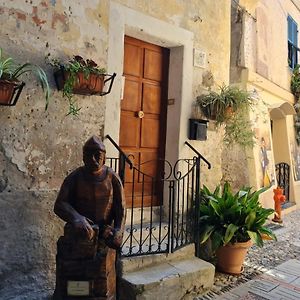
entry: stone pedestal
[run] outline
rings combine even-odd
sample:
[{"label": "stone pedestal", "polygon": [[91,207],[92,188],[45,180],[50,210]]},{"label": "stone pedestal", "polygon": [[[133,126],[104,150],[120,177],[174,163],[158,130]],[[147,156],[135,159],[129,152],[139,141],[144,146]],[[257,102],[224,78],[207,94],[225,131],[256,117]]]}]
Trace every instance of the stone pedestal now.
[{"label": "stone pedestal", "polygon": [[116,300],[116,295],[115,250],[108,248],[102,239],[98,240],[99,228],[95,224],[93,227],[95,233],[93,239],[89,240],[84,237],[81,237],[75,234],[70,224],[66,224],[64,232],[64,236],[60,237],[57,243],[56,270],[56,286],[53,299],[58,300],[71,300],[75,299],[88,300]]}]

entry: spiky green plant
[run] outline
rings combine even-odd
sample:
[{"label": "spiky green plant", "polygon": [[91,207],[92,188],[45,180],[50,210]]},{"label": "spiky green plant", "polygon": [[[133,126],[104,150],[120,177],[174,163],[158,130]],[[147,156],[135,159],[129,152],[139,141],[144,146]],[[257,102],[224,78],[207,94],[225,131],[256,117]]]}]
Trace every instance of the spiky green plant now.
[{"label": "spiky green plant", "polygon": [[45,93],[45,102],[46,100],[45,110],[47,110],[49,104],[50,94],[50,89],[47,76],[44,70],[40,66],[33,64],[29,63],[19,64],[15,63],[12,57],[4,57],[2,48],[0,48],[0,79],[10,81],[17,81],[23,74],[28,73],[33,73],[36,77]]},{"label": "spiky green plant", "polygon": [[233,193],[230,184],[226,182],[221,191],[221,186],[218,186],[212,193],[205,185],[201,190],[202,201],[200,205],[200,221],[199,225],[200,235],[200,243],[204,243],[210,238],[213,252],[220,247],[229,243],[242,242],[250,240],[258,246],[262,248],[263,244],[262,234],[272,239],[276,240],[276,236],[268,228],[264,226],[268,218],[275,210],[263,208],[259,201],[259,195],[267,189],[265,187],[252,193],[250,188],[242,188],[237,193]]},{"label": "spiky green plant", "polygon": [[201,95],[197,97],[196,101],[199,106],[204,114],[207,118],[211,118],[213,113],[218,125],[224,123],[227,119],[231,117],[228,113],[228,107],[234,113],[242,108],[251,106],[253,104],[253,100],[250,93],[235,86],[228,86],[224,85],[219,87],[219,92],[212,91],[205,95]]}]

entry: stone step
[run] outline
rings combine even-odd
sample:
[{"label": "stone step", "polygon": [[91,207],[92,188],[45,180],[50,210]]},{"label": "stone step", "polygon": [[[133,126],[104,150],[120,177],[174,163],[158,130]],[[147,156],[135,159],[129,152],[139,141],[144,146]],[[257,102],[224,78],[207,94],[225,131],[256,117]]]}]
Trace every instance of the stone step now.
[{"label": "stone step", "polygon": [[127,273],[131,272],[152,266],[158,265],[167,262],[178,261],[193,258],[195,253],[195,248],[194,244],[191,244],[183,247],[172,253],[167,253],[147,255],[136,256],[130,257],[126,257],[122,258],[121,262],[122,268],[123,273]]},{"label": "stone step", "polygon": [[213,265],[198,258],[194,257],[189,257],[183,259],[167,261],[160,262],[130,271],[123,270],[123,275],[120,284],[120,300],[167,300],[171,299],[174,300],[193,299],[194,296],[207,290],[213,285],[215,269]]}]

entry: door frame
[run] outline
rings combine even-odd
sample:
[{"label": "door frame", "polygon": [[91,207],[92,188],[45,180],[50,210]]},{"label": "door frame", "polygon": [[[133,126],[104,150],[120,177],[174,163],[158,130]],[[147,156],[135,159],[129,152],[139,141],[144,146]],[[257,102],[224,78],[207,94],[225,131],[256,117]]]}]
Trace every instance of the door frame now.
[{"label": "door frame", "polygon": [[[141,13],[111,1],[110,3],[108,47],[108,71],[113,71],[117,73],[113,89],[106,97],[106,105],[104,129],[104,135],[109,134],[118,144],[119,140],[120,112],[120,102],[122,98],[123,84],[123,80],[122,76],[123,72],[124,36],[126,35],[170,49],[170,60],[168,90],[168,99],[174,99],[174,105],[169,105],[167,110],[167,121],[165,158],[172,163],[182,156],[188,156],[184,147],[184,142],[187,138],[188,122],[191,112],[193,100],[192,90],[193,74],[193,33],[181,28]],[[117,155],[116,150],[107,142],[107,153],[111,156]]]}]

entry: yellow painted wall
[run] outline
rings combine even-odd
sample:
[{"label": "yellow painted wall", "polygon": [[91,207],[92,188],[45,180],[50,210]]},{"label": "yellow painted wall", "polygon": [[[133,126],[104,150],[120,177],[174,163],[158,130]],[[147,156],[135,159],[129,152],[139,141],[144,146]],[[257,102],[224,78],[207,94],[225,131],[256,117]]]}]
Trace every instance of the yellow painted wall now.
[{"label": "yellow painted wall", "polygon": [[[294,97],[290,91],[290,83],[291,71],[288,65],[287,30],[287,15],[292,16],[299,26],[300,22],[300,11],[291,0],[276,0],[272,1],[266,0],[243,0],[239,3],[244,9],[242,21],[242,39],[239,45],[235,39],[233,41],[239,49],[237,52],[240,57],[235,57],[237,63],[231,77],[235,82],[239,82],[250,91],[254,91],[258,98],[258,104],[250,114],[250,118],[257,137],[257,144],[249,154],[248,165],[251,186],[260,187],[263,179],[262,172],[261,138],[262,134],[270,141],[268,155],[273,164],[281,162],[286,162],[292,167],[291,145],[294,140],[294,134],[293,117],[290,115],[285,116],[281,119],[271,111],[273,107],[280,107],[283,103],[293,105],[294,101]],[[300,191],[297,183],[293,179],[293,173],[291,173],[290,187],[290,201],[295,202],[300,201]],[[261,196],[261,200],[264,205],[269,207],[273,207],[272,188]],[[271,118],[273,118],[273,135],[271,132]],[[269,171],[275,174],[275,169],[273,166]]]}]

